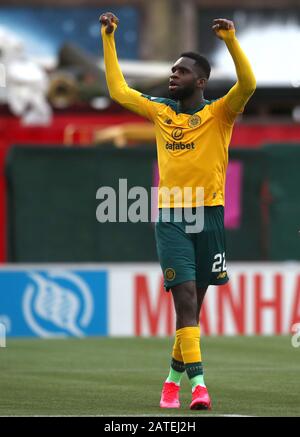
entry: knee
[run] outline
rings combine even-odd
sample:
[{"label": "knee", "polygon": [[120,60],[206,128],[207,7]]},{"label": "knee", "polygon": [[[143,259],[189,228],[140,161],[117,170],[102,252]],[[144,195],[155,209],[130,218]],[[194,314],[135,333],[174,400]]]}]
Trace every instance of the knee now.
[{"label": "knee", "polygon": [[177,318],[181,319],[186,324],[194,324],[196,318],[197,310],[197,294],[195,285],[192,283],[188,283],[186,284],[181,284],[177,290],[172,290]]},{"label": "knee", "polygon": [[184,310],[194,312],[197,307],[197,296],[195,290],[191,287],[187,287],[182,295],[181,305]]}]

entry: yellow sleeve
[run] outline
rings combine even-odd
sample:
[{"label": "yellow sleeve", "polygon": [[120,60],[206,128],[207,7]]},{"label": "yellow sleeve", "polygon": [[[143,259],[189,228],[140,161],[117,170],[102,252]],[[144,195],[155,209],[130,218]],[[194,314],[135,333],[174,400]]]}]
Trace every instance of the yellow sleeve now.
[{"label": "yellow sleeve", "polygon": [[221,30],[220,33],[222,36],[231,55],[235,65],[237,77],[237,81],[235,84],[224,97],[215,102],[212,109],[216,116],[223,119],[227,124],[232,124],[238,114],[242,113],[246,104],[254,92],[256,87],[256,80],[252,68],[235,35],[235,30]]},{"label": "yellow sleeve", "polygon": [[103,44],[106,79],[108,88],[111,98],[126,108],[152,121],[154,120],[157,111],[156,105],[147,98],[143,97],[142,93],[130,88],[127,84],[125,80],[119,65],[117,55],[115,44],[114,33],[117,27],[114,23],[114,31],[109,34],[106,33],[105,26],[102,26],[101,31]]}]

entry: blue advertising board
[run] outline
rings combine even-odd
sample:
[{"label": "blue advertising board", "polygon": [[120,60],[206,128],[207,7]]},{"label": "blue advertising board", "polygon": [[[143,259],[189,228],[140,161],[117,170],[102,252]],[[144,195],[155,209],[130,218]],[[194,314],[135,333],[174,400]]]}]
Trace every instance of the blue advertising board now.
[{"label": "blue advertising board", "polygon": [[0,270],[0,322],[6,326],[7,336],[24,336],[29,337],[36,336],[46,338],[61,338],[70,336],[81,337],[92,335],[107,335],[108,331],[107,310],[107,301],[108,273],[104,270],[79,270],[59,267],[46,269],[32,268]]}]

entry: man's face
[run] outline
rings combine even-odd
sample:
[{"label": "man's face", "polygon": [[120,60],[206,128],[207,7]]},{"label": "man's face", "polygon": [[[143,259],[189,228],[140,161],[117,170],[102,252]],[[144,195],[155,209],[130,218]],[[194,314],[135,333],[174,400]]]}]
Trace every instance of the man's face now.
[{"label": "man's face", "polygon": [[177,100],[181,100],[185,99],[189,97],[199,88],[203,88],[203,79],[199,79],[199,68],[195,64],[195,60],[187,57],[180,57],[175,63],[171,69],[172,73],[169,80],[169,94],[172,99]]}]

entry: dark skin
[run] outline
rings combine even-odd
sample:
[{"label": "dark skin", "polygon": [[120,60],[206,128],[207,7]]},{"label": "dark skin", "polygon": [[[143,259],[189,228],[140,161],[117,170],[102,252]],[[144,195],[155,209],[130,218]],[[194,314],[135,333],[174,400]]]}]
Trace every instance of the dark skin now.
[{"label": "dark skin", "polygon": [[[203,92],[208,80],[207,79],[204,72],[195,64],[195,60],[187,57],[181,57],[176,61],[171,69],[172,73],[169,80],[169,89],[170,97],[175,100],[179,101],[182,111],[192,110],[198,108],[204,101]],[[218,38],[222,40],[222,30],[234,29],[234,25],[232,21],[220,18],[213,20],[213,24],[212,29]],[[113,13],[107,12],[99,17],[100,24],[106,26],[106,33],[112,33],[114,29],[114,24],[118,24],[119,20]]]},{"label": "dark skin", "polygon": [[[180,57],[174,64],[171,70],[172,72],[169,82],[169,88],[170,96],[179,102],[183,111],[197,109],[204,101],[203,92],[207,82],[204,72],[196,65],[193,59],[186,57]],[[208,287],[202,288],[197,288],[195,281],[187,281],[183,283],[175,286],[171,288],[176,314],[176,330],[186,327],[198,326],[202,304]],[[234,29],[234,25],[232,21],[220,18],[213,21],[212,30],[219,39],[223,39],[222,34],[222,30],[227,30]],[[114,14],[108,12],[101,15],[99,19],[100,23],[106,27],[106,33],[112,33],[114,29],[114,24],[118,24],[119,20]]]},{"label": "dark skin", "polygon": [[171,69],[172,73],[169,80],[169,91],[170,97],[180,102],[181,108],[183,111],[188,110],[192,110],[198,108],[200,104],[204,102],[203,91],[206,85],[207,80],[200,68],[195,65],[195,60],[187,57],[180,57],[175,63]]},{"label": "dark skin", "polygon": [[[172,73],[169,80],[169,91],[171,98],[180,102],[182,111],[197,109],[204,101],[203,92],[208,80],[207,79],[204,72],[195,64],[195,60],[187,57],[181,57],[176,61],[171,69]],[[218,38],[222,40],[222,30],[234,29],[234,25],[232,21],[220,18],[213,20],[213,24],[212,29]],[[113,13],[107,12],[99,17],[100,24],[106,26],[106,33],[112,33],[114,29],[114,24],[118,24],[119,20]]]},{"label": "dark skin", "polygon": [[[171,70],[172,72],[169,82],[169,89],[170,97],[180,102],[181,110],[185,111],[197,109],[204,101],[203,93],[208,80],[204,72],[200,67],[196,65],[195,60],[187,57],[180,57],[174,64]],[[219,39],[223,39],[220,31],[234,29],[234,25],[232,21],[225,19],[214,19],[212,29]]]},{"label": "dark skin", "polygon": [[183,283],[175,286],[171,289],[174,302],[175,309],[176,315],[176,330],[186,327],[199,326],[200,314],[201,310],[203,301],[208,287],[202,288],[197,288],[195,281],[187,281]]}]

